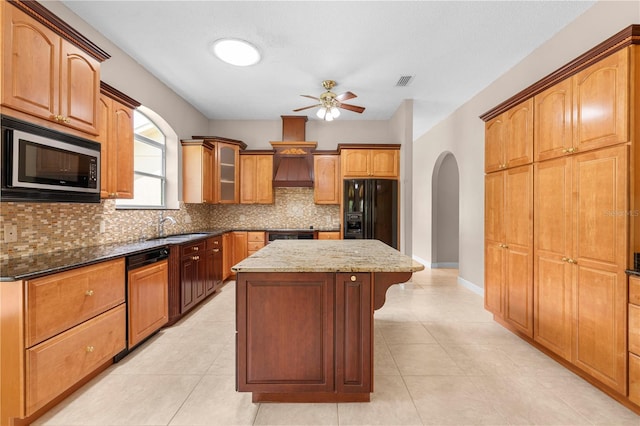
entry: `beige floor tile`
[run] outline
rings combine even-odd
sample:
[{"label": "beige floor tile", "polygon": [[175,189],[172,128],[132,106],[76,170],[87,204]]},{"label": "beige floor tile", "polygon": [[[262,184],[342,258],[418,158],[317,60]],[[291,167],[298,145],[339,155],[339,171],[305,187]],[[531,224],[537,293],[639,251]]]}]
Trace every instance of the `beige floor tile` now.
[{"label": "beige floor tile", "polygon": [[338,409],[339,425],[345,425],[421,425],[422,423],[402,378],[397,376],[375,376],[374,392],[369,403],[338,403]]},{"label": "beige floor tile", "polygon": [[251,403],[251,393],[240,393],[235,391],[235,377],[227,376],[205,375],[182,406],[177,412],[169,424],[173,426],[188,426],[205,425],[209,426],[220,425],[228,426],[233,425],[253,425],[258,408],[258,404]]},{"label": "beige floor tile", "polygon": [[338,411],[337,404],[333,403],[320,403],[316,404],[298,403],[261,403],[255,420],[254,425],[290,425],[294,426],[305,425],[338,425]]},{"label": "beige floor tile", "polygon": [[376,321],[375,325],[381,332],[387,345],[397,344],[424,343],[435,343],[436,341],[420,322],[403,322],[381,321]]},{"label": "beige floor tile", "polygon": [[499,375],[504,376],[517,374],[518,370],[517,366],[507,355],[502,349],[494,346],[476,345],[445,345],[444,349],[459,367],[463,370],[466,375]]},{"label": "beige floor tile", "polygon": [[453,321],[443,320],[439,322],[429,322],[424,324],[429,333],[441,344],[446,345],[503,345],[519,341],[519,338],[496,323]]},{"label": "beige floor tile", "polygon": [[108,371],[95,379],[38,420],[34,425],[82,426],[97,425],[167,425],[201,379],[198,375],[111,375]]},{"label": "beige floor tile", "polygon": [[474,383],[464,376],[406,376],[405,381],[408,389],[424,425],[506,425],[510,423],[487,401],[486,397]]},{"label": "beige floor tile", "polygon": [[412,375],[463,375],[464,371],[457,365],[453,359],[440,345],[434,344],[399,344],[395,345],[389,345],[391,353],[400,371],[403,376]]}]

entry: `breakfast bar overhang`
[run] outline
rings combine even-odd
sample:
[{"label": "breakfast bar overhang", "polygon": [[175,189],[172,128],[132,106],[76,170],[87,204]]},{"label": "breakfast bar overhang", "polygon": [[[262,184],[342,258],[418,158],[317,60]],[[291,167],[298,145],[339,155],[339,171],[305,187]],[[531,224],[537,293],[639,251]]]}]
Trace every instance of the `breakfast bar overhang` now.
[{"label": "breakfast bar overhang", "polygon": [[373,312],[384,305],[386,291],[391,285],[408,281],[414,272],[424,269],[424,266],[378,240],[281,240],[272,243],[231,268],[236,274],[236,389],[242,392],[252,392],[253,402],[368,402],[373,388]]}]

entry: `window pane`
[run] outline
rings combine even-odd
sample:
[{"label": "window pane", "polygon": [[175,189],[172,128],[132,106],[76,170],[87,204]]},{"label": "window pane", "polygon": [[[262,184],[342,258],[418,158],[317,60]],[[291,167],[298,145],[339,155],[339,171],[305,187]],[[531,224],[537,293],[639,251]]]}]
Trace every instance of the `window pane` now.
[{"label": "window pane", "polygon": [[165,144],[165,138],[157,126],[152,122],[144,115],[138,112],[139,111],[134,111],[134,130],[135,134],[141,135],[147,138],[157,142],[161,144]]},{"label": "window pane", "polygon": [[136,174],[134,177],[134,192],[135,198],[130,200],[118,200],[118,205],[125,206],[147,206],[152,207],[156,206],[158,207],[163,205],[162,202],[163,199],[162,194],[162,179],[154,177],[144,176]]},{"label": "window pane", "polygon": [[163,172],[163,151],[161,148],[136,140],[134,144],[134,162],[136,171],[162,176]]}]

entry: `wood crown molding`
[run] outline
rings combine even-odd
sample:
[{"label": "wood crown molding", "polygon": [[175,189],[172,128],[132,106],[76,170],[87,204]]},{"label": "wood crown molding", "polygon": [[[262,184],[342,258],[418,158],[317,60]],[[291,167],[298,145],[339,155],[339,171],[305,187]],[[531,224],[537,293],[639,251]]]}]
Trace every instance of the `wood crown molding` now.
[{"label": "wood crown molding", "polygon": [[488,121],[527,99],[541,92],[563,80],[573,75],[606,57],[622,49],[635,44],[640,44],[640,25],[636,25],[629,26],[563,66],[485,113],[479,117],[484,121]]},{"label": "wood crown molding", "polygon": [[134,109],[142,105],[137,101],[125,94],[119,91],[101,80],[100,85],[100,89],[101,93],[124,104],[130,108]]},{"label": "wood crown molding", "polygon": [[397,149],[401,149],[401,144],[358,144],[346,143],[342,143],[337,145],[337,151],[339,152],[343,149]]},{"label": "wood crown molding", "polygon": [[33,0],[7,0],[8,3],[14,6],[50,29],[63,38],[79,47],[98,61],[102,62],[112,57],[107,53],[81,34],[38,2]]},{"label": "wood crown molding", "polygon": [[199,139],[214,143],[215,142],[220,142],[229,144],[236,145],[242,150],[246,149],[247,145],[243,141],[227,138],[216,136],[192,136],[192,139]]}]

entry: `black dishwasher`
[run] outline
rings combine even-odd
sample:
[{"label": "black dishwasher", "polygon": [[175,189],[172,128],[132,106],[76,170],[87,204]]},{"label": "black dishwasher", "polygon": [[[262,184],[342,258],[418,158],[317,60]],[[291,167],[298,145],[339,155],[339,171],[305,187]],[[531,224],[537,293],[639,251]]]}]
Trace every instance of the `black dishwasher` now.
[{"label": "black dishwasher", "polygon": [[130,352],[135,347],[150,337],[168,322],[168,262],[169,250],[167,246],[162,246],[126,257],[126,269],[127,273],[125,295],[127,306],[127,347],[113,358],[116,363]]}]

